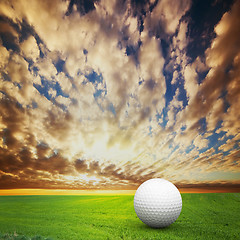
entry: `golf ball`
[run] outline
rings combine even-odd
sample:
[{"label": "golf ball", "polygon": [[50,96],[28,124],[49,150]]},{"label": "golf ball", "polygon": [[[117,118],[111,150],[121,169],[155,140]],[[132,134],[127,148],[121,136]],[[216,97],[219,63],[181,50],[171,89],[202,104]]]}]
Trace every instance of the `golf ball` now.
[{"label": "golf ball", "polygon": [[161,228],[166,227],[176,221],[179,216],[181,212],[182,206],[182,200],[181,195],[179,191],[174,184],[166,180],[159,178],[155,178],[146,181],[140,185],[135,194],[134,199],[134,208],[137,215],[141,221],[151,227],[156,228]]}]

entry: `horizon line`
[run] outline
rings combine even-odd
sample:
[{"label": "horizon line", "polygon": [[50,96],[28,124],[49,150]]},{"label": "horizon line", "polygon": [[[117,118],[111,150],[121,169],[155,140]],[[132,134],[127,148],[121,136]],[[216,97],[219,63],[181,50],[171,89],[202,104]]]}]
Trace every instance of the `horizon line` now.
[{"label": "horizon line", "polygon": [[[134,195],[136,191],[137,190],[95,190],[91,189],[87,190],[65,189],[29,189],[25,188],[27,189],[0,189],[0,196],[10,196],[31,195]],[[182,193],[234,193],[240,193],[240,189],[238,188],[224,188],[220,187],[222,188],[178,188],[181,194]]]}]

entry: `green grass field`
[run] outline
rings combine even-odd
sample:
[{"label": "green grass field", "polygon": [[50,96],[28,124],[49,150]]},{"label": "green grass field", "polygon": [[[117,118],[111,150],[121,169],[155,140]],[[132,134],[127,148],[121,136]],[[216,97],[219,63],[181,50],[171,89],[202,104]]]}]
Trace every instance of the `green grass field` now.
[{"label": "green grass field", "polygon": [[120,239],[134,239],[138,240],[143,239],[205,239],[218,239],[235,240],[240,239],[240,193],[210,193],[208,194],[182,194],[183,202],[183,208],[180,216],[177,221],[167,228],[163,229],[151,229],[141,222],[137,217],[134,211],[132,195],[117,195],[113,196],[103,195],[75,196],[0,196],[0,239],[63,239],[61,240],[80,239],[111,239],[115,240]]}]

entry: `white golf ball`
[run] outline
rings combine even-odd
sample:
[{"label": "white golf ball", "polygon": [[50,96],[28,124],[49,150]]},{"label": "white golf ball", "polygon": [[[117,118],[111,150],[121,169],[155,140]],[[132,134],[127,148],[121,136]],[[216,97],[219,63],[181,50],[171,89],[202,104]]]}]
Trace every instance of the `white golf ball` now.
[{"label": "white golf ball", "polygon": [[182,206],[182,200],[181,195],[179,191],[174,184],[166,180],[159,178],[155,178],[146,181],[140,185],[135,194],[134,199],[134,208],[137,215],[141,221],[151,227],[156,228],[161,228],[166,227],[176,221],[179,216],[181,212]]}]

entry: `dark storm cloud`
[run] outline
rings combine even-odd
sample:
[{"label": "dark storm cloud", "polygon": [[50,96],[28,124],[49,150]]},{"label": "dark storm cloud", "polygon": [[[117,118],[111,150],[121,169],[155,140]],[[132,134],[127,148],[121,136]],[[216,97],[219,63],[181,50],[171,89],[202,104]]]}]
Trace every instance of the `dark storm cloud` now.
[{"label": "dark storm cloud", "polygon": [[0,154],[1,152],[0,159],[0,170],[4,172],[11,173],[17,173],[21,167],[22,163],[17,159],[17,157],[6,149],[0,148]]},{"label": "dark storm cloud", "polygon": [[69,121],[70,123],[72,119],[71,113],[70,115],[69,112],[65,112],[59,109],[58,111],[57,109],[55,113],[52,109],[52,111],[48,111],[46,116],[44,125],[52,135],[60,138],[64,138],[65,133],[72,127],[69,125]]},{"label": "dark storm cloud", "polygon": [[131,185],[137,186],[149,179],[156,177],[160,177],[164,178],[165,174],[164,173],[164,167],[156,168],[154,172],[153,170],[153,166],[154,168],[155,164],[147,166],[148,167],[141,167],[139,164],[128,162],[122,167],[118,167],[114,164],[111,164],[103,167],[100,173],[101,175],[109,177],[112,181],[112,182],[125,181],[129,183],[131,183]]},{"label": "dark storm cloud", "polygon": [[[56,154],[48,145],[43,143],[37,145],[37,142],[32,134],[28,132],[28,129],[23,129],[23,125],[27,115],[27,110],[22,108],[16,101],[12,100],[5,96],[1,101],[1,106],[0,110],[2,123],[6,126],[1,133],[1,136],[3,140],[3,147],[0,148],[0,170],[5,174],[2,174],[1,181],[5,182],[8,179],[14,179],[13,183],[15,187],[16,178],[19,188],[24,187],[28,180],[34,179],[34,186],[37,186],[38,178],[37,171],[42,171],[51,175],[72,173],[72,169],[71,165],[67,159],[63,157],[60,153]],[[16,138],[16,135],[24,135],[24,142]],[[30,147],[36,148],[36,155],[34,155],[30,149]],[[32,168],[31,173],[25,174],[23,179],[22,172],[28,171]],[[59,125],[55,125],[55,130],[58,130]],[[50,119],[52,125],[54,125],[54,120]]]},{"label": "dark storm cloud", "polygon": [[[11,48],[11,50],[19,52],[19,46],[18,46],[16,37],[14,37],[14,35],[9,32],[3,32],[0,34],[0,38],[2,43],[5,48],[6,46],[6,49],[10,50]],[[1,25],[0,27],[1,29]]]},{"label": "dark storm cloud", "polygon": [[12,153],[0,147],[0,184],[1,188],[32,188],[49,188],[56,187],[56,178],[59,174],[74,174],[72,165],[69,161],[59,154],[55,154],[50,150],[51,155],[47,157],[40,156],[44,153],[42,153],[38,156],[34,156],[30,150],[26,147]]},{"label": "dark storm cloud", "polygon": [[2,174],[0,171],[0,188],[3,189],[9,189],[30,188],[34,188],[39,189],[37,188],[46,189],[59,189],[59,188],[63,189],[69,187],[68,185],[64,183],[53,178],[48,177],[50,175],[43,172],[38,172],[35,170],[26,169],[17,175],[6,173],[8,174]]},{"label": "dark storm cloud", "polygon": [[188,56],[190,56],[192,60],[199,56],[199,53],[203,53],[211,44],[211,40],[215,37],[214,31],[214,26],[218,23],[221,18],[223,14],[229,10],[234,1],[233,0],[227,1],[217,1],[213,0],[209,1],[202,1],[197,0],[192,2],[191,12],[190,10],[186,15],[186,18],[190,17],[192,21],[189,21],[188,30],[188,34],[191,40],[187,48],[187,52]]},{"label": "dark storm cloud", "polygon": [[147,80],[145,83],[145,87],[148,89],[146,90],[152,91],[156,85],[156,83],[153,79],[149,79],[151,80]]},{"label": "dark storm cloud", "polygon": [[147,0],[139,0],[141,1],[135,0],[131,0],[131,8],[133,13],[132,13],[134,17],[137,17],[138,21],[138,26],[139,32],[142,32],[144,28],[144,19],[146,15],[146,14],[149,10],[149,1]]},{"label": "dark storm cloud", "polygon": [[49,157],[41,158],[39,158],[37,159],[34,164],[34,169],[38,170],[42,170],[48,172],[52,174],[70,174],[72,173],[72,169],[71,165],[68,160],[59,154],[54,154]]},{"label": "dark storm cloud", "polygon": [[18,147],[18,142],[14,136],[15,132],[21,132],[22,130],[22,121],[23,123],[25,117],[24,116],[25,110],[14,100],[10,100],[6,95],[1,101],[1,106],[0,111],[2,119],[2,121],[6,126],[2,131],[1,135],[4,141],[4,145],[5,143],[9,148],[14,149]]},{"label": "dark storm cloud", "polygon": [[20,51],[19,46],[17,35],[17,33],[15,29],[11,26],[7,18],[1,17],[0,18],[0,39],[3,46],[6,47],[7,50],[12,50],[18,52]]},{"label": "dark storm cloud", "polygon": [[42,158],[46,157],[49,153],[50,148],[49,147],[48,145],[44,143],[39,143],[41,144],[38,144],[36,148],[38,157],[41,158]]},{"label": "dark storm cloud", "polygon": [[60,153],[57,154],[52,151],[53,150],[48,148],[43,150],[39,150],[39,145],[36,147],[38,151],[36,152],[40,155],[34,156],[33,154],[28,148],[19,142],[18,143],[19,148],[12,153],[4,148],[0,148],[1,154],[0,160],[1,164],[0,170],[11,173],[16,173],[21,171],[27,168],[31,168],[37,170],[42,170],[50,173],[51,174],[58,174],[56,173],[65,174],[71,172],[71,165],[67,159],[63,157]]},{"label": "dark storm cloud", "polygon": [[180,21],[182,17],[186,14],[189,9],[191,5],[191,1],[186,0],[184,1],[180,0],[174,1],[176,0],[169,1],[164,0],[160,1],[156,1],[152,4],[150,8],[150,12],[146,17],[145,25],[148,31],[150,36],[154,36],[157,38],[159,38],[169,42],[169,36],[172,36],[176,31]]},{"label": "dark storm cloud", "polygon": [[98,0],[71,0],[68,7],[68,11],[67,11],[66,15],[70,15],[72,13],[74,5],[76,5],[77,9],[78,12],[82,15],[84,15],[95,9],[94,2],[100,1]]},{"label": "dark storm cloud", "polygon": [[151,178],[155,176],[163,176],[162,169],[161,169],[157,172],[152,171],[152,165],[147,168],[141,168],[138,164],[129,162],[125,164],[126,165],[122,167],[118,167],[114,164],[112,164],[106,165],[108,164],[104,163],[100,165],[98,161],[90,161],[77,159],[74,165],[76,169],[79,173],[85,173],[91,176],[95,176],[101,179],[105,178],[104,179],[103,181],[107,183],[109,181],[112,183],[117,185],[119,181],[124,183],[124,185],[126,184],[130,184],[134,186],[137,186],[146,180]]},{"label": "dark storm cloud", "polygon": [[38,42],[42,42],[32,26],[24,19],[20,22],[15,22],[11,19],[2,15],[0,15],[0,37],[2,44],[6,49],[10,49],[14,51],[15,52],[20,52],[20,48],[19,44],[23,42],[25,40],[31,35],[36,37],[38,41]]},{"label": "dark storm cloud", "polygon": [[[189,105],[188,105],[184,114],[185,118],[197,121],[203,117],[208,116],[207,123],[210,128],[208,129],[212,131],[211,121],[215,122],[214,126],[215,128],[217,122],[223,119],[225,114],[225,110],[221,103],[224,100],[219,99],[225,90],[228,90],[227,98],[229,98],[228,102],[234,111],[236,107],[235,103],[230,96],[233,95],[235,99],[239,99],[238,85],[239,80],[236,76],[239,71],[239,61],[237,61],[240,50],[240,36],[237,32],[240,26],[240,21],[238,16],[239,0],[233,6],[230,12],[226,13],[223,17],[222,20],[215,28],[217,36],[212,42],[211,47],[206,50],[206,61],[211,69],[207,75],[204,82],[200,86],[198,94],[196,94]],[[231,86],[236,86],[233,91]],[[230,107],[228,116],[230,117]]]},{"label": "dark storm cloud", "polygon": [[86,160],[77,159],[74,164],[74,165],[76,169],[79,173],[83,173],[87,172],[88,168],[88,166],[86,162],[84,161]]},{"label": "dark storm cloud", "polygon": [[17,145],[17,141],[10,130],[6,128],[4,129],[3,129],[1,138],[2,137],[4,142],[9,148],[13,148]]}]

